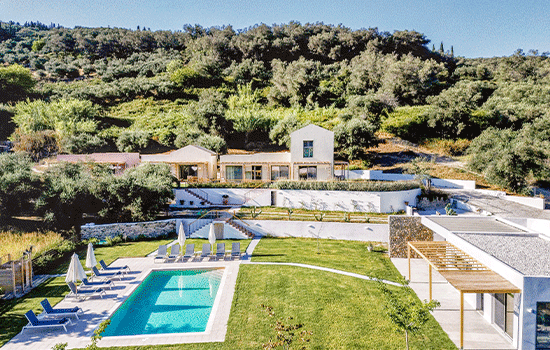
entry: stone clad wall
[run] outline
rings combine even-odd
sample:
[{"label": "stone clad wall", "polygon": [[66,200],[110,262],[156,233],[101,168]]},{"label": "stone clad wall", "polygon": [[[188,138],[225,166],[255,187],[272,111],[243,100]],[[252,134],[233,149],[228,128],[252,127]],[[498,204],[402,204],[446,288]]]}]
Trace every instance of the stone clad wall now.
[{"label": "stone clad wall", "polygon": [[[433,231],[432,231],[421,224],[421,217],[417,216],[389,216],[389,254],[390,258],[407,258],[407,241],[433,241]],[[410,257],[416,257],[414,253]]]},{"label": "stone clad wall", "polygon": [[96,238],[100,239],[104,239],[108,237],[122,236],[127,238],[134,239],[140,236],[150,237],[152,238],[176,233],[176,223],[175,219],[169,219],[167,220],[146,222],[130,223],[122,223],[99,225],[82,226],[81,231],[82,239]]}]

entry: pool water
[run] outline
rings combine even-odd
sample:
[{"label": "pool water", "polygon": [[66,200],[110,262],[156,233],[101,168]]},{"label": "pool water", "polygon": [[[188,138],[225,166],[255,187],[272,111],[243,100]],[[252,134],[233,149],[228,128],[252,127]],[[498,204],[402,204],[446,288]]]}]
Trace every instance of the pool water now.
[{"label": "pool water", "polygon": [[152,271],[111,317],[111,323],[106,329],[102,336],[118,336],[150,334],[205,332],[223,273],[223,269],[196,269],[189,270]]}]

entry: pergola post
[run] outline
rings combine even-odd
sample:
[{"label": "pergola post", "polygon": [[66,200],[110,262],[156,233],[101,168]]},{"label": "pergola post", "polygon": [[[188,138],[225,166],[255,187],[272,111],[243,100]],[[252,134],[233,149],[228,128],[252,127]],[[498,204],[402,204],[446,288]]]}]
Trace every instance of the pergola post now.
[{"label": "pergola post", "polygon": [[409,244],[407,242],[407,249],[408,267],[408,276],[409,282],[411,279],[411,260],[410,262],[411,256],[411,248]]},{"label": "pergola post", "polygon": [[430,264],[428,264],[429,268],[429,300],[432,301],[432,265]]},{"label": "pergola post", "polygon": [[464,345],[463,346],[464,342],[464,294],[461,290],[460,295],[460,349],[463,349]]}]

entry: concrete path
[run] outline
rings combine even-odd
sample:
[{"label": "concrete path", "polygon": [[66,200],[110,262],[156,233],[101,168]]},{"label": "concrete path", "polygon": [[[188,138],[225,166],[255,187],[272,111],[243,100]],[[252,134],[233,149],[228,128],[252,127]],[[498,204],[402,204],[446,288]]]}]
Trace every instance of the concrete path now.
[{"label": "concrete path", "polygon": [[[496,327],[485,320],[480,312],[467,303],[465,298],[464,329],[464,349],[515,349],[510,340],[499,330]],[[460,341],[460,292],[453,287],[436,271],[434,270],[432,288],[433,298],[440,302],[441,306],[432,312],[434,317],[448,335],[451,340],[459,347]],[[410,286],[421,300],[429,299],[428,266],[426,261],[422,259],[411,259],[411,269],[412,275]],[[402,275],[408,277],[408,266],[407,259],[393,258],[392,261]]]},{"label": "concrete path", "polygon": [[279,237],[304,237],[311,238],[332,239],[361,241],[388,242],[388,224],[370,224],[366,223],[362,224],[354,223],[327,222],[311,221],[295,221],[273,220],[245,220],[251,225],[252,229],[257,228],[272,236]]}]

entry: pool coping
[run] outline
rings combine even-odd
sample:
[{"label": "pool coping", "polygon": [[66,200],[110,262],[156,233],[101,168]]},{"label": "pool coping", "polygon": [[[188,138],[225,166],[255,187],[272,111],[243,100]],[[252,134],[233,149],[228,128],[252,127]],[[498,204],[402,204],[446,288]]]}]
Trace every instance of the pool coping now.
[{"label": "pool coping", "polygon": [[205,269],[218,269],[223,268],[224,272],[220,284],[205,331],[203,332],[153,334],[122,336],[111,336],[102,338],[97,345],[101,347],[124,346],[157,345],[163,345],[208,342],[224,342],[227,331],[227,326],[236,284],[240,261],[215,261],[213,262],[187,263],[174,263],[166,265],[153,266],[143,271],[136,279],[136,284],[128,289],[121,297],[119,302],[108,311],[108,316],[102,319],[107,319],[118,309],[153,270],[163,271],[170,270]]}]

